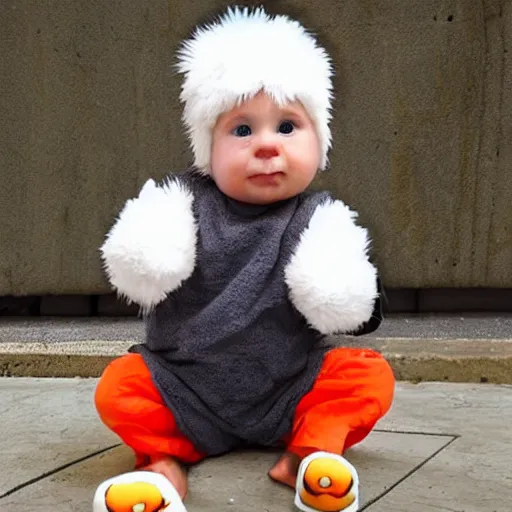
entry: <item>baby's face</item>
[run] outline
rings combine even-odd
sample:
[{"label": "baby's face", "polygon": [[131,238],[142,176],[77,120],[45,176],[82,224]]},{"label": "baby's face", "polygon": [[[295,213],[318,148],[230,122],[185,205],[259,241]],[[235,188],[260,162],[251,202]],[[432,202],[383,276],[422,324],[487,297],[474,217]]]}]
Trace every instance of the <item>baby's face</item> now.
[{"label": "baby's face", "polygon": [[320,146],[314,126],[302,105],[298,101],[279,107],[271,98],[261,93],[250,100],[220,116],[213,131],[211,161],[211,174],[220,190],[233,199],[252,204],[267,204],[292,197],[304,191],[312,181],[319,166],[320,158]]}]

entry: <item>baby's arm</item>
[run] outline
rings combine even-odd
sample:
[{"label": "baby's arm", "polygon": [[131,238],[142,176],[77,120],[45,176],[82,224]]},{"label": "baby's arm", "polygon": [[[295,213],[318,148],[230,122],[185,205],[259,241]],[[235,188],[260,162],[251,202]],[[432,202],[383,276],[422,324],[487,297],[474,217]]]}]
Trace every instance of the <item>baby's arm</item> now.
[{"label": "baby's arm", "polygon": [[177,178],[171,178],[162,186],[157,186],[153,180],[148,180],[141,190],[137,198],[128,200],[102,246],[100,250],[106,272],[111,283],[118,293],[129,301],[140,305],[143,312],[147,313],[192,274],[195,266],[196,237],[197,229],[192,209],[193,195]]},{"label": "baby's arm", "polygon": [[329,200],[316,208],[308,226],[303,233],[296,249],[285,271],[285,277],[291,301],[312,327],[324,334],[332,334],[338,332],[346,333],[355,331],[370,319],[378,295],[377,286],[377,271],[368,258],[369,239],[366,229],[356,225],[355,220],[357,214],[349,209],[343,202]]}]

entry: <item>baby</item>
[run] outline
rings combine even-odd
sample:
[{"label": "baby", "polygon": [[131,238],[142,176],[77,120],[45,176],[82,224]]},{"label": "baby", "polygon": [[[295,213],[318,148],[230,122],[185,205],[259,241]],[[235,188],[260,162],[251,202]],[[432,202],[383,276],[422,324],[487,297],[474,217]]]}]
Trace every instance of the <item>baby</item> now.
[{"label": "baby", "polygon": [[110,364],[99,381],[94,399],[102,421],[136,452],[136,467],[165,476],[183,499],[187,492],[186,465],[247,445],[284,446],[283,454],[269,472],[270,478],[296,489],[296,505],[304,510],[356,510],[357,504],[357,473],[341,454],[366,436],[391,405],[394,388],[393,373],[383,357],[369,350],[329,347],[325,336],[334,333],[360,334],[376,328],[381,318],[371,320],[379,299],[377,272],[368,257],[369,238],[366,230],[355,224],[356,214],[328,193],[307,191],[317,172],[326,168],[331,139],[332,66],[327,53],[300,24],[285,16],[270,16],[261,9],[234,8],[207,26],[199,27],[179,50],[179,70],[184,76],[181,99],[185,103],[183,116],[194,154],[194,167],[159,184],[149,179],[136,199],[128,200],[101,249],[106,272],[115,290],[129,301],[139,304],[147,320],[147,340]]}]

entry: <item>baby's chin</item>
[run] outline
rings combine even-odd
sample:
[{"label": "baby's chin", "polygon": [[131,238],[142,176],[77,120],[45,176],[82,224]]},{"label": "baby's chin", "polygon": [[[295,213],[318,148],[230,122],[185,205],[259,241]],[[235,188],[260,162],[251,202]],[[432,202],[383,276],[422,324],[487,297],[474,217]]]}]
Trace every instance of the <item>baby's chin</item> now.
[{"label": "baby's chin", "polygon": [[232,199],[243,203],[257,205],[268,205],[289,199],[298,195],[303,192],[309,185],[309,180],[302,180],[290,179],[290,176],[285,173],[274,181],[271,179],[269,183],[259,180],[244,179],[232,180],[218,180],[214,178],[220,190],[227,196]]},{"label": "baby's chin", "polygon": [[303,191],[301,190],[291,190],[279,187],[271,188],[273,187],[265,187],[254,190],[252,188],[246,191],[227,195],[236,200],[244,203],[258,205],[268,205],[289,199],[297,195]]}]

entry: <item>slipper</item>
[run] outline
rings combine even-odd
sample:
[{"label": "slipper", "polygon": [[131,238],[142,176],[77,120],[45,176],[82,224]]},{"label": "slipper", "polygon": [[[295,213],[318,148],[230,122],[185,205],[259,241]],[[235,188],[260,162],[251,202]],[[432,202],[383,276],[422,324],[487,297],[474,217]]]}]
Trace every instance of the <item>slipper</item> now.
[{"label": "slipper", "polygon": [[303,459],[299,467],[296,486],[295,506],[305,512],[357,512],[359,505],[359,479],[356,469],[343,457],[332,453],[324,452],[315,452]]},{"label": "slipper", "polygon": [[97,487],[93,501],[93,512],[186,512],[186,509],[177,491],[167,478],[159,474],[147,471],[136,471],[119,475],[105,481]]}]

